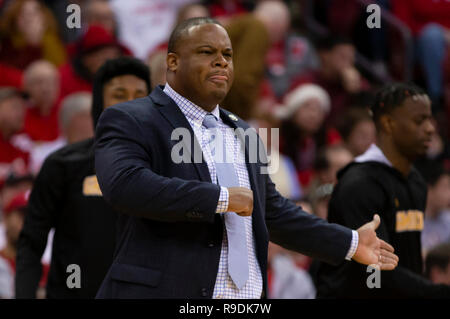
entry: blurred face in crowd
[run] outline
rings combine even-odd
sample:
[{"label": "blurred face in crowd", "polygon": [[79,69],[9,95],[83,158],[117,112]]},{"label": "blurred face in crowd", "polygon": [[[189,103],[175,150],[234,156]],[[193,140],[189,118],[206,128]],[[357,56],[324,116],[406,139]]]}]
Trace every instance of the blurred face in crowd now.
[{"label": "blurred face in crowd", "polygon": [[59,94],[59,76],[56,68],[51,63],[44,61],[38,61],[29,66],[25,72],[25,88],[30,97],[32,104],[39,108],[42,115],[47,115],[49,114],[57,99]]},{"label": "blurred face in crowd", "polygon": [[121,54],[120,49],[115,46],[108,46],[106,47],[100,48],[83,56],[82,60],[83,64],[88,70],[93,76],[103,64],[109,59],[113,59],[118,58]]},{"label": "blurred face in crowd", "polygon": [[179,16],[177,20],[177,24],[185,20],[198,17],[209,17],[209,13],[208,9],[204,6],[199,4],[189,4],[179,12]]},{"label": "blurred face in crowd", "polygon": [[110,80],[105,84],[103,88],[104,108],[111,106],[118,103],[129,101],[147,96],[149,93],[145,81],[138,77],[134,75],[129,74],[115,77]]},{"label": "blurred face in crowd", "polygon": [[321,62],[323,69],[326,69],[327,73],[328,73],[334,77],[340,77],[344,73],[346,69],[353,67],[355,60],[355,50],[353,45],[349,44],[338,44],[328,51],[324,51],[320,52]]},{"label": "blurred face in crowd", "polygon": [[417,96],[407,98],[402,105],[393,109],[391,113],[381,116],[380,120],[382,121],[385,132],[389,135],[396,148],[403,156],[412,161],[419,156],[425,155],[430,143],[435,130],[432,120],[431,103],[427,95]]},{"label": "blurred face in crowd", "polygon": [[319,100],[315,98],[311,98],[304,102],[298,109],[295,113],[293,119],[295,124],[304,132],[308,134],[313,134],[317,132],[320,128],[325,118],[325,113],[322,108]]},{"label": "blurred face in crowd", "polygon": [[321,184],[337,184],[337,173],[348,164],[353,160],[353,156],[350,151],[343,147],[333,148],[328,149],[326,153],[327,161],[329,165],[328,168],[317,173],[319,180]]},{"label": "blurred face in crowd", "polygon": [[104,0],[99,0],[95,1],[91,1],[86,9],[86,24],[98,24],[104,27],[109,33],[114,34],[116,25],[115,18],[114,14],[110,5],[108,1]]},{"label": "blurred face in crowd", "polygon": [[450,285],[450,262],[445,269],[441,269],[441,268],[435,266],[431,269],[430,274],[430,280],[435,284],[441,284]]},{"label": "blurred face in crowd", "polygon": [[23,227],[24,219],[24,212],[20,210],[14,210],[7,214],[6,215],[4,219],[5,225],[6,235],[8,242],[15,246],[17,245],[17,242],[19,238],[20,233]]},{"label": "blurred face in crowd", "polygon": [[349,135],[346,141],[347,146],[354,156],[362,155],[369,147],[373,143],[375,143],[376,137],[376,129],[373,121],[369,120],[364,120],[357,123]]},{"label": "blurred face in crowd", "polygon": [[3,205],[10,202],[14,197],[20,193],[22,193],[32,189],[33,183],[31,180],[22,180],[11,185],[5,184],[2,189],[0,193],[0,203]]},{"label": "blurred face in crowd", "polygon": [[0,131],[4,134],[3,138],[8,138],[13,134],[17,133],[22,129],[24,124],[25,110],[25,102],[20,96],[14,96],[3,100],[0,103]]},{"label": "blurred face in crowd", "polygon": [[206,110],[210,111],[225,98],[233,82],[233,73],[232,48],[230,40],[226,31],[223,27],[215,24],[205,24],[189,28],[179,41],[175,49],[176,53],[169,53],[166,60],[168,67],[167,79],[171,87],[180,94]]},{"label": "blurred face in crowd", "polygon": [[269,37],[271,43],[277,43],[284,39],[290,27],[290,15],[289,10],[285,3],[281,1],[261,1],[255,9],[254,13],[257,18],[264,24],[268,33]]},{"label": "blurred face in crowd", "polygon": [[437,181],[434,185],[429,185],[428,189],[427,206],[427,213],[433,214],[437,214],[446,209],[450,208],[450,175],[444,173]]},{"label": "blurred face in crowd", "polygon": [[90,138],[94,136],[93,123],[92,117],[90,111],[86,110],[87,111],[82,111],[78,112],[72,116],[65,130],[65,134],[69,144],[75,143]]},{"label": "blurred face in crowd", "polygon": [[40,5],[37,1],[33,0],[29,0],[23,4],[16,21],[16,26],[19,32],[23,34],[28,43],[33,44],[39,44],[41,40],[45,30],[45,25],[44,16]]}]

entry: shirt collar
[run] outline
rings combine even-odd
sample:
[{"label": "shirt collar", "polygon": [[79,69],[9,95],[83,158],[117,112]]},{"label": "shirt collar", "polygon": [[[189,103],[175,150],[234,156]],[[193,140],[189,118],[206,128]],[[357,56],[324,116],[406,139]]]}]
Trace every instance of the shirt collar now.
[{"label": "shirt collar", "polygon": [[[201,126],[205,117],[208,112],[199,106],[182,96],[178,93],[166,82],[163,92],[169,96],[177,105],[189,121],[198,122]],[[220,114],[219,107],[217,104],[216,106],[211,112],[220,122]]]},{"label": "shirt collar", "polygon": [[392,163],[390,162],[379,147],[374,143],[366,150],[366,152],[359,156],[355,158],[355,162],[361,163],[362,162],[374,161],[382,163],[387,165],[391,167],[393,167]]}]

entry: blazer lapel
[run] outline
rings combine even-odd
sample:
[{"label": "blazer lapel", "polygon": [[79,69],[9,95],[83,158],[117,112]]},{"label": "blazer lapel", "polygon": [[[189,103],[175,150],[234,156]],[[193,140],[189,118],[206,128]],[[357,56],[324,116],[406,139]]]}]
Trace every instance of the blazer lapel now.
[{"label": "blazer lapel", "polygon": [[194,150],[201,150],[201,147],[193,131],[191,126],[183,113],[172,99],[163,92],[163,86],[158,86],[151,92],[150,98],[161,107],[157,108],[162,115],[171,125],[174,129],[179,128],[183,128],[188,129],[191,137],[190,146],[187,141],[183,139],[183,143],[191,150],[191,161],[197,171],[201,181],[211,182],[211,177],[206,163],[203,159],[203,153],[202,155],[202,159],[200,163],[196,163],[194,159]]}]

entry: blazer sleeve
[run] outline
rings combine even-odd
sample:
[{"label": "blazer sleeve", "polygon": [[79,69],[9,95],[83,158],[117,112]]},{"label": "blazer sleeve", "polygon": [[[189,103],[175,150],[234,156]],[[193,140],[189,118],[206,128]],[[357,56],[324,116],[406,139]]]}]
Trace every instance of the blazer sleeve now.
[{"label": "blazer sleeve", "polygon": [[335,265],[344,261],[350,247],[352,238],[352,230],[337,224],[332,224],[318,217],[305,212],[291,201],[283,197],[279,194],[269,176],[267,174],[266,195],[266,222],[270,236],[270,240],[288,249],[297,251],[304,254]]},{"label": "blazer sleeve", "polygon": [[[152,142],[152,136],[145,136],[136,118],[128,112],[118,107],[113,106],[105,110],[102,114],[97,125],[95,141],[95,163],[97,178],[105,200],[120,211],[130,215],[166,222],[178,222],[182,221],[201,222],[213,222],[220,192],[220,187],[212,183],[193,180],[185,180],[175,177],[171,178],[159,175],[152,170],[151,155],[151,148],[145,146]],[[158,147],[154,145],[155,152]]]}]

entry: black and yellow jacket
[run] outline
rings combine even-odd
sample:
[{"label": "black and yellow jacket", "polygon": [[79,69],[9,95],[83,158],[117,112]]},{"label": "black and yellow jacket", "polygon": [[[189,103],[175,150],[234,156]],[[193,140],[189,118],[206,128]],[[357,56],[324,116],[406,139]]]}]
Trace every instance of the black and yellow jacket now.
[{"label": "black and yellow jacket", "polygon": [[[368,278],[375,273],[365,266],[352,261],[345,261],[336,266],[323,263],[319,264],[315,281],[318,291],[317,298],[435,298],[450,297],[450,286],[432,284],[422,276],[421,231],[423,229],[427,187],[419,172],[414,167],[408,176],[404,177],[399,171],[392,167],[382,153],[380,149],[373,145],[372,150],[350,164],[338,173],[338,183],[332,195],[329,206],[329,222],[336,223],[355,229],[372,220],[374,214],[379,214],[382,222],[377,230],[377,236],[392,245],[399,259],[398,267],[392,271],[380,271],[379,288],[369,288],[367,282],[371,282],[370,286],[376,283],[375,277]],[[375,154],[371,159],[369,154]]]}]

